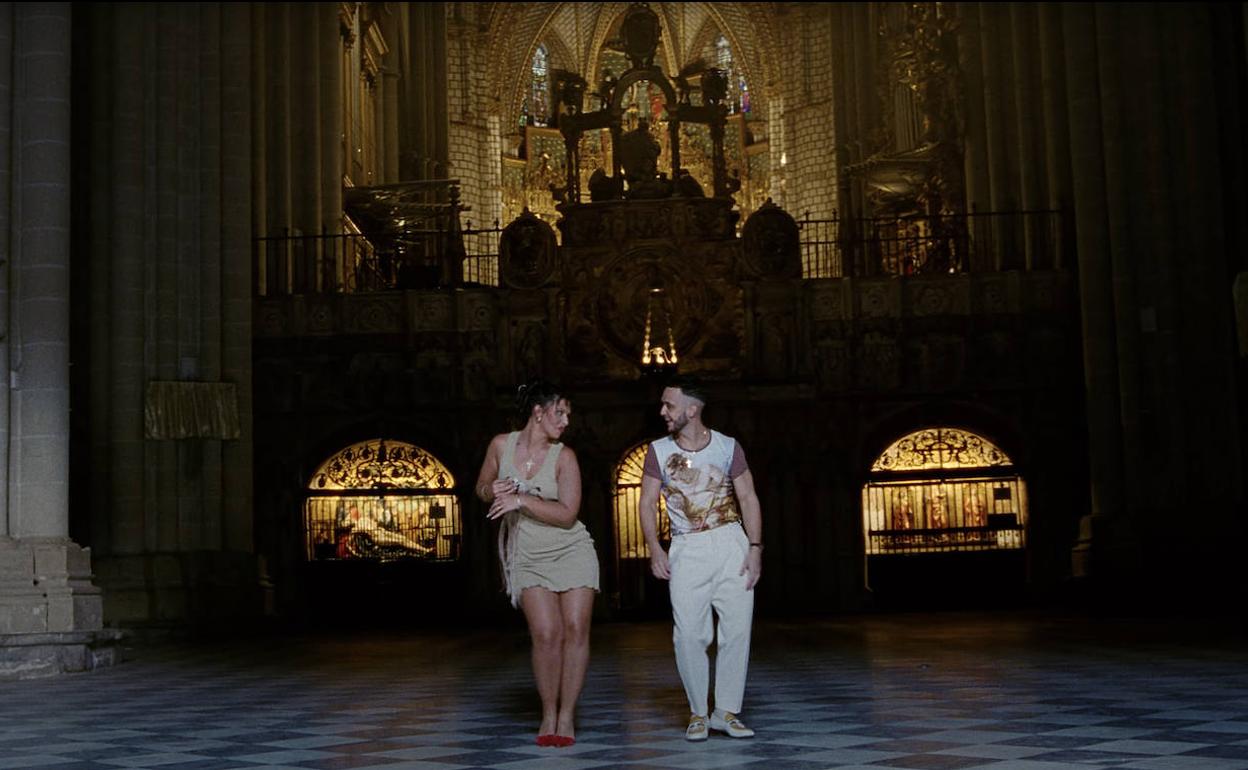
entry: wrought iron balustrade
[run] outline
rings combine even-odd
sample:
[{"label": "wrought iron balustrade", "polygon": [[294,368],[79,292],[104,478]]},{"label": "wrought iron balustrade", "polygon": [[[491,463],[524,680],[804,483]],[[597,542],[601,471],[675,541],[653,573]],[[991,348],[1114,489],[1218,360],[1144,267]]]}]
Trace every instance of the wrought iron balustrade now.
[{"label": "wrought iron balustrade", "polygon": [[799,220],[804,278],[893,275],[900,276],[927,274],[1061,268],[1072,251],[1072,239],[1059,210],[971,213],[936,216],[915,216],[813,219],[808,214]]},{"label": "wrought iron balustrade", "polygon": [[[798,220],[803,278],[822,278],[933,274],[1062,268],[1073,253],[1071,229],[1059,210],[971,213],[930,217],[812,218],[808,215]],[[430,226],[363,235],[351,233],[310,235],[288,233],[255,239],[254,285],[259,296],[363,292],[456,286],[465,283],[498,286],[498,258],[502,229],[498,222],[486,228],[458,228],[457,205],[451,202],[443,213],[425,220]]]},{"label": "wrought iron balustrade", "polygon": [[365,235],[359,234],[287,235],[259,238],[255,241],[256,276],[254,289],[259,296],[365,292],[455,286],[467,283],[497,285],[497,256],[501,229],[496,225],[485,229],[468,229],[452,234],[439,228],[409,229],[400,232]]}]

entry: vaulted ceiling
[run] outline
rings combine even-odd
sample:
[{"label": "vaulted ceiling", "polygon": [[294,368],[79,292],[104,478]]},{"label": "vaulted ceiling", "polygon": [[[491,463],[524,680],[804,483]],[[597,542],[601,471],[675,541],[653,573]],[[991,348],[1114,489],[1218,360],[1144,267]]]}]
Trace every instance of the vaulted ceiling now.
[{"label": "vaulted ceiling", "polygon": [[[577,72],[594,84],[599,56],[613,29],[630,2],[549,2],[545,3],[454,3],[451,12],[472,23],[481,39],[472,47],[488,58],[485,69],[488,74],[488,97],[497,101],[503,114],[517,113],[527,64],[538,44],[546,44],[556,66]],[[775,57],[781,49],[775,17],[788,11],[790,3],[661,2],[648,4],[659,16],[663,34],[663,59],[657,62],[670,76],[700,56],[709,42],[723,33],[731,45],[735,61],[749,84],[753,101],[760,106],[766,102],[768,86],[780,71]]]}]

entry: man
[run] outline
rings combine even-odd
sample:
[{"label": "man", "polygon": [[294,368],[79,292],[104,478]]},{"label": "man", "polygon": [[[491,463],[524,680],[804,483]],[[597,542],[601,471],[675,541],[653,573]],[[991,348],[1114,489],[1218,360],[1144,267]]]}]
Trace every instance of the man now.
[{"label": "man", "polygon": [[[737,716],[742,706],[748,662],[753,605],[753,589],[761,575],[761,510],[744,453],[735,439],[704,427],[702,413],[707,401],[705,391],[693,380],[678,377],[663,391],[660,411],[670,435],[650,443],[645,459],[640,498],[641,524],[651,557],[651,570],[657,578],[669,580],[677,666],[689,701],[691,714],[685,737],[692,742],[706,740],[709,727],[739,739],[755,735]],[[662,492],[673,533],[670,553],[664,552],[657,537],[657,503]],[[713,612],[718,618],[714,713],[708,711],[709,664],[707,650],[715,636]]]}]

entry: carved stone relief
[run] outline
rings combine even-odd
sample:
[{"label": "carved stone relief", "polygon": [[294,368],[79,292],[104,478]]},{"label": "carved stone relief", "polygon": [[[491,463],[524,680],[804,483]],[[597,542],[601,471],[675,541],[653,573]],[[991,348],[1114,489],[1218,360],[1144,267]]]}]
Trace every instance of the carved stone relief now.
[{"label": "carved stone relief", "polygon": [[939,281],[926,281],[921,279],[909,282],[907,286],[909,295],[910,311],[917,316],[937,316],[955,314],[966,314],[970,310],[969,281],[944,279]]},{"label": "carved stone relief", "polygon": [[816,321],[827,320],[840,320],[852,317],[852,302],[847,302],[847,296],[846,291],[853,286],[849,282],[840,281],[836,282],[822,282],[809,284],[814,287],[811,293],[811,318]]},{"label": "carved stone relief", "polygon": [[792,314],[769,314],[761,317],[756,324],[757,343],[755,348],[758,375],[768,380],[787,379],[793,375],[793,343],[795,339]]},{"label": "carved stone relief", "polygon": [[425,331],[446,330],[452,328],[452,296],[443,293],[422,292],[414,303],[409,304],[411,329],[416,332]]},{"label": "carved stone relief", "polygon": [[289,303],[285,301],[257,302],[254,323],[257,337],[277,337],[286,336],[289,332],[289,319],[287,311]]},{"label": "carved stone relief", "polygon": [[801,276],[801,253],[800,234],[796,223],[791,216],[769,200],[745,222],[742,234],[744,262],[757,277],[796,278]]},{"label": "carved stone relief", "polygon": [[304,317],[306,331],[310,334],[328,334],[336,331],[338,324],[337,311],[338,305],[329,300],[310,301],[305,307]]},{"label": "carved stone relief", "polygon": [[867,318],[896,317],[900,316],[900,284],[894,280],[863,280],[859,285],[859,308],[862,316]]},{"label": "carved stone relief", "polygon": [[714,314],[720,299],[711,288],[703,274],[693,266],[682,262],[668,244],[638,248],[617,257],[604,267],[595,283],[593,305],[599,328],[606,342],[616,353],[631,360],[637,357],[644,330],[644,322],[651,288],[658,286],[665,290],[669,298],[677,350],[689,350],[701,337],[705,322]]},{"label": "carved stone relief", "polygon": [[1007,312],[1012,304],[1010,297],[1010,287],[1003,278],[992,276],[982,278],[978,281],[977,290],[977,308],[979,312],[995,315]]},{"label": "carved stone relief", "polygon": [[482,292],[475,294],[464,294],[460,314],[460,329],[464,331],[491,331],[495,329],[497,322],[497,311],[493,293]]},{"label": "carved stone relief", "polygon": [[345,308],[347,316],[344,320],[345,330],[352,333],[396,333],[403,330],[402,318],[403,299],[402,295],[358,295],[348,297]]},{"label": "carved stone relief", "polygon": [[878,332],[866,332],[861,338],[858,370],[859,380],[858,387],[865,388],[896,389],[900,384],[900,363],[901,359],[897,338]]},{"label": "carved stone relief", "polygon": [[905,379],[907,386],[937,391],[946,390],[956,387],[964,380],[966,351],[963,337],[948,334],[932,333],[910,339],[906,345],[906,361],[907,373]]},{"label": "carved stone relief", "polygon": [[850,369],[851,361],[848,343],[842,341],[827,341],[816,345],[814,352],[815,374],[820,387],[826,390],[847,390],[851,385],[851,373]]},{"label": "carved stone relief", "polygon": [[513,321],[513,369],[515,382],[523,382],[545,374],[547,370],[546,363],[547,335],[543,322],[527,320],[525,321]]},{"label": "carved stone relief", "polygon": [[513,288],[528,289],[540,287],[552,280],[557,268],[557,245],[554,231],[547,223],[539,219],[526,208],[522,215],[505,228],[500,238],[499,271],[504,284]]}]

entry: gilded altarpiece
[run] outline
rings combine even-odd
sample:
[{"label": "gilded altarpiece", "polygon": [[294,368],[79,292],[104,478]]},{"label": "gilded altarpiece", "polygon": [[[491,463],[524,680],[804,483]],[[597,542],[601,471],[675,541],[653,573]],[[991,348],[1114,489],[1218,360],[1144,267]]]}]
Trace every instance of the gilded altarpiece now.
[{"label": "gilded altarpiece", "polygon": [[[521,157],[503,157],[502,162],[502,194],[503,226],[513,221],[527,209],[544,221],[554,224],[559,218],[557,194],[565,183],[567,172],[566,152],[562,136],[556,128],[529,126],[524,129]],[[753,135],[743,114],[733,114],[725,122],[724,154],[728,176],[741,184],[735,198],[742,222],[766,201],[770,190],[770,154],[767,140],[752,142]],[[713,189],[712,146],[708,128],[692,123],[681,127],[681,162],[704,191]],[[581,187],[587,189],[594,169],[612,167],[610,132],[602,130],[585,133],[580,140],[581,168]],[[663,165],[670,156],[670,142],[667,121],[663,119],[650,125],[649,132],[660,146],[659,165]]]},{"label": "gilded altarpiece", "polygon": [[[524,157],[503,157],[502,162],[502,226],[517,220],[526,209],[547,223],[553,223],[559,218],[557,193],[566,182],[567,164],[564,140],[557,129],[529,125],[524,132],[520,153]],[[582,186],[588,186],[590,174],[594,168],[610,165],[610,141],[606,131],[586,132],[580,140]]]}]

